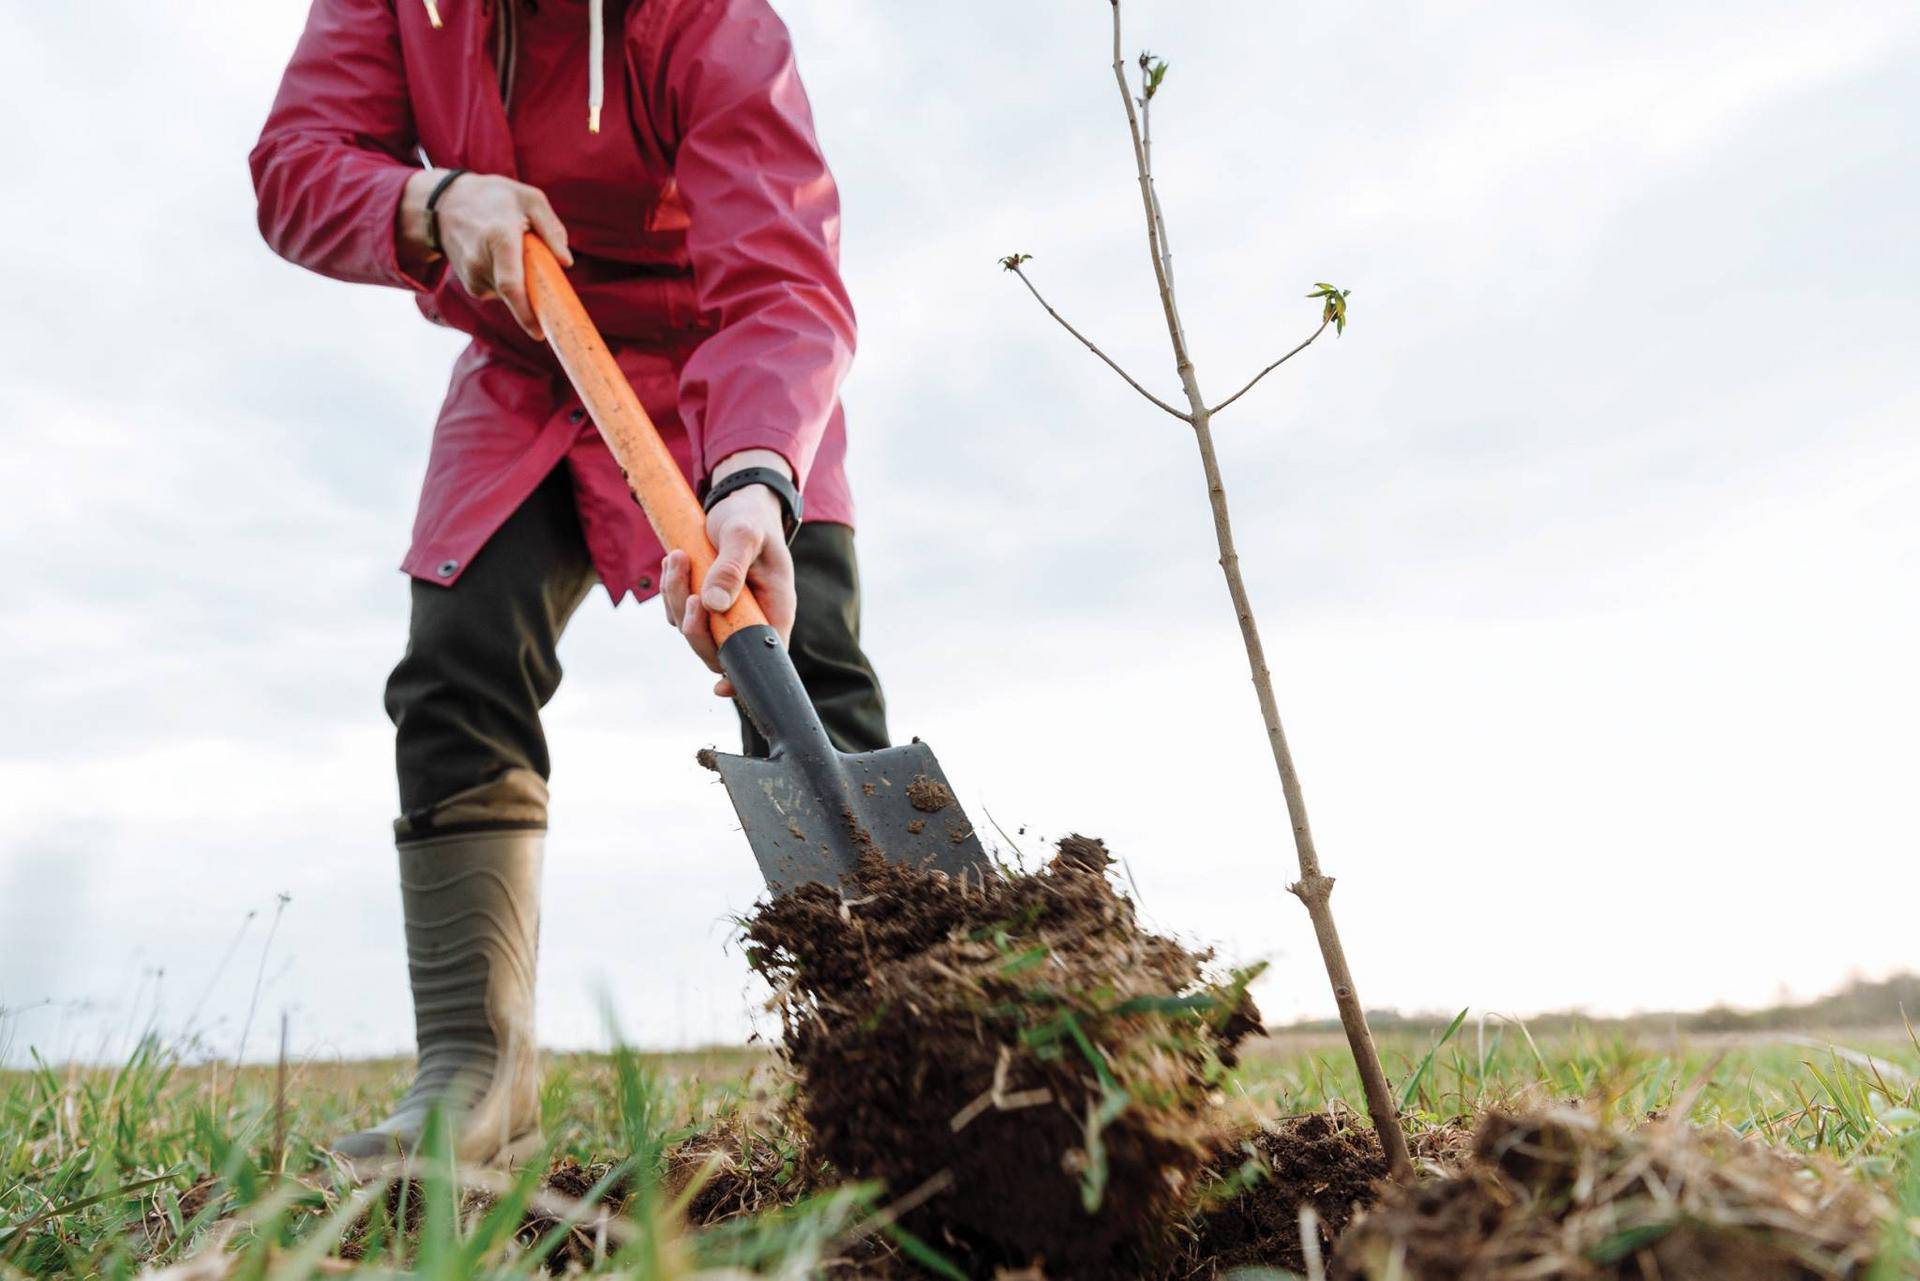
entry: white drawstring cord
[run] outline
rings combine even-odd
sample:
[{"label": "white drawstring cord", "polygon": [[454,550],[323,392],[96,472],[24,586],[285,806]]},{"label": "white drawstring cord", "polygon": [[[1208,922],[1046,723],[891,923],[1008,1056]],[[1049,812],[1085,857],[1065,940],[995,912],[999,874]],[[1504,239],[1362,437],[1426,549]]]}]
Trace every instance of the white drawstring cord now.
[{"label": "white drawstring cord", "polygon": [[435,0],[423,0],[432,28],[439,29],[444,25]]},{"label": "white drawstring cord", "polygon": [[589,101],[589,131],[598,134],[604,97],[604,74],[603,70],[605,38],[603,0],[588,0],[590,36]]}]

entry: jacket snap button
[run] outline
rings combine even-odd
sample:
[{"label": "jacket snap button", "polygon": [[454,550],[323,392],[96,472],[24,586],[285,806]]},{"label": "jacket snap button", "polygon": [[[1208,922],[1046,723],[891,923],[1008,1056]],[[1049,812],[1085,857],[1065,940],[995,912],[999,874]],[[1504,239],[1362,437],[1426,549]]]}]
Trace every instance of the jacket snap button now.
[{"label": "jacket snap button", "polygon": [[437,568],[437,575],[444,578],[452,576],[459,567],[459,561],[450,559],[441,563]]},{"label": "jacket snap button", "polygon": [[584,421],[586,415],[584,409],[576,408],[569,413],[568,417],[571,424],[577,425]]},{"label": "jacket snap button", "polygon": [[649,576],[642,576],[637,580],[637,585],[640,590],[650,590],[653,585],[653,579]]}]

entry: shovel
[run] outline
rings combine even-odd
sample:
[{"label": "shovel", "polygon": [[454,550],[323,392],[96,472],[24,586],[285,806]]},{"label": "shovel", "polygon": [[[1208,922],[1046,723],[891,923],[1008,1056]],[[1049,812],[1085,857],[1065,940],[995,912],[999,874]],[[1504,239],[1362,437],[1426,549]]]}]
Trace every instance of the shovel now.
[{"label": "shovel", "polygon": [[[958,875],[987,868],[990,861],[930,749],[923,742],[864,753],[842,753],[832,745],[776,631],[769,625],[750,589],[743,589],[731,610],[710,617],[721,666],[746,714],[772,747],[764,759],[703,750],[699,759],[721,776],[767,884],[776,894],[812,882],[836,885],[869,853]],[[548,339],[664,547],[688,554],[696,593],[716,556],[705,530],[705,513],[548,247],[531,232],[525,238],[525,267],[531,302]]]}]

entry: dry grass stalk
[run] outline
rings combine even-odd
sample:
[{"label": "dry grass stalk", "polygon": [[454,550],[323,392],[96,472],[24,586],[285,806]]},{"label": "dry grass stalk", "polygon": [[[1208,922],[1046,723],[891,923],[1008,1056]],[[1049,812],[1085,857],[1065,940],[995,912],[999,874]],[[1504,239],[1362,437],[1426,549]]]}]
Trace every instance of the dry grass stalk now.
[{"label": "dry grass stalk", "polygon": [[1445,1178],[1411,1188],[1394,1187],[1341,1238],[1333,1275],[1346,1281],[1466,1281],[1517,1281],[1544,1276],[1579,1281],[1677,1281],[1736,1276],[1746,1281],[1824,1281],[1865,1276],[1881,1246],[1890,1208],[1884,1197],[1832,1164],[1664,1119],[1627,1131],[1610,1128],[1585,1111],[1560,1107],[1520,1117],[1496,1112],[1482,1120],[1470,1159]]}]

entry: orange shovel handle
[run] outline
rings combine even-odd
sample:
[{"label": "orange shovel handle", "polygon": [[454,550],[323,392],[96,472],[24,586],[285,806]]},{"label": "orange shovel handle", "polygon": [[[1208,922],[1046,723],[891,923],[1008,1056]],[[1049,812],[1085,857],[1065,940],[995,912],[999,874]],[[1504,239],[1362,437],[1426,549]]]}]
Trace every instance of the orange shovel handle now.
[{"label": "orange shovel handle", "polygon": [[[692,588],[697,594],[717,554],[706,533],[706,516],[687,481],[578,298],[554,255],[535,233],[525,235],[525,270],[532,306],[552,348],[627,479],[631,489],[665,549],[685,551],[692,563]],[[749,588],[743,589],[727,613],[711,615],[711,630],[717,646],[744,627],[767,624],[765,616]]]}]

